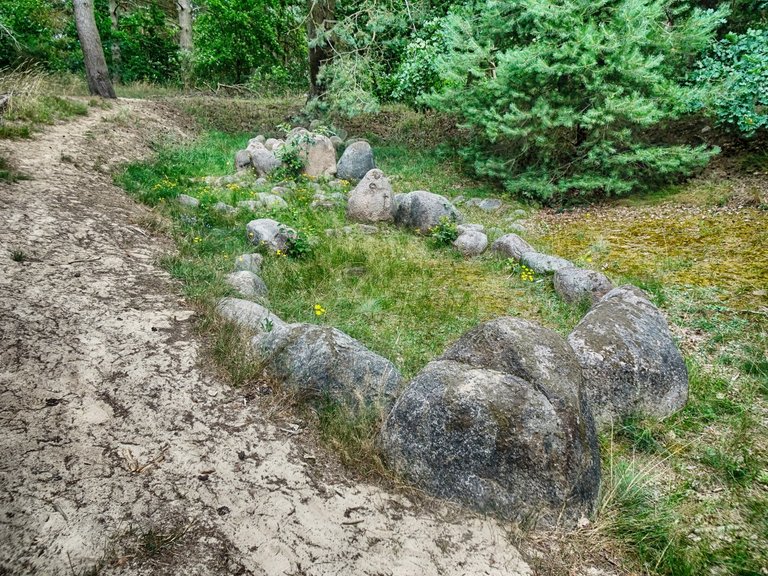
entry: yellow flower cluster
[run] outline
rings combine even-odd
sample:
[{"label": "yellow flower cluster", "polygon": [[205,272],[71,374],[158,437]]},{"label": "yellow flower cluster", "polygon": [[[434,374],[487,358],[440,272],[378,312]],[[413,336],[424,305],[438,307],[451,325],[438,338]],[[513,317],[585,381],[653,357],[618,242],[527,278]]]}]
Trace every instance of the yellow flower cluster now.
[{"label": "yellow flower cluster", "polygon": [[320,316],[324,315],[326,313],[326,309],[321,305],[319,304],[315,304],[313,308],[314,310],[315,315],[319,317]]},{"label": "yellow flower cluster", "polygon": [[202,241],[201,237],[197,236],[193,238],[193,243],[200,243]]},{"label": "yellow flower cluster", "polygon": [[520,278],[524,281],[534,282],[534,271],[525,265],[522,265],[521,268]]}]

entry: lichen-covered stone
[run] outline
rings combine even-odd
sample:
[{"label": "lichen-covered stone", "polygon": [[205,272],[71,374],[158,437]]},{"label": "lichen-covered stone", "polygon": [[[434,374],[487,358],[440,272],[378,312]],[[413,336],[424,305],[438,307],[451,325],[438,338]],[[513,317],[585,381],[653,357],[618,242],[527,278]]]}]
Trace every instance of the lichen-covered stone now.
[{"label": "lichen-covered stone", "polygon": [[628,416],[639,414],[663,418],[681,409],[687,401],[688,389],[688,375],[684,360],[673,339],[665,318],[639,288],[627,285],[611,290],[585,316],[568,337],[568,341],[582,367],[585,379],[585,391],[599,427],[606,428]]},{"label": "lichen-covered stone", "polygon": [[492,245],[491,250],[504,256],[515,260],[519,260],[523,253],[534,251],[533,247],[516,234],[507,234],[497,239]]},{"label": "lichen-covered stone", "polygon": [[557,270],[554,274],[553,282],[555,290],[562,299],[570,303],[577,303],[587,299],[592,303],[597,302],[614,287],[610,280],[600,272],[573,267],[568,267]]},{"label": "lichen-covered stone", "polygon": [[594,423],[581,391],[582,379],[580,367],[565,341],[554,332],[517,318],[501,318],[478,326],[452,345],[440,359],[431,363],[411,382],[393,407],[382,431],[382,446],[391,466],[430,493],[463,502],[479,510],[518,520],[537,520],[543,525],[555,525],[559,520],[570,526],[594,510],[600,482],[600,465]]},{"label": "lichen-covered stone", "polygon": [[443,221],[460,222],[464,219],[461,214],[448,199],[443,196],[426,191],[416,191],[405,194],[398,194],[395,198],[395,209],[394,218],[396,224],[415,230],[423,234],[429,233],[431,229],[439,225]]},{"label": "lichen-covered stone", "polygon": [[532,251],[522,253],[520,258],[520,262],[532,270],[537,274],[551,274],[559,270],[567,268],[574,267],[573,263],[565,259],[559,257]]},{"label": "lichen-covered stone", "polygon": [[366,223],[373,223],[392,220],[394,216],[393,211],[393,192],[390,182],[381,170],[372,169],[365,176],[349,194],[346,213],[348,220]]},{"label": "lichen-covered stone", "polygon": [[453,243],[453,247],[457,249],[463,256],[468,257],[477,256],[483,253],[486,249],[488,245],[488,238],[484,232],[475,230],[466,230],[460,234]]},{"label": "lichen-covered stone", "polygon": [[393,402],[400,388],[401,376],[392,363],[369,350],[359,342],[335,328],[310,324],[290,324],[259,335],[252,340],[253,351],[262,361],[267,372],[287,387],[299,393],[338,401],[354,410],[373,404],[386,410]]}]

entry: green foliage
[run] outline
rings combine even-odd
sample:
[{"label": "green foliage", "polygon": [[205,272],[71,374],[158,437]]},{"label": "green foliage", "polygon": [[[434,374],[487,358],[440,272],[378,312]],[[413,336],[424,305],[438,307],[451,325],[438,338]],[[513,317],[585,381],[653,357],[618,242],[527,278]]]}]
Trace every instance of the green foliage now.
[{"label": "green foliage", "polygon": [[694,76],[695,80],[706,88],[703,99],[698,105],[709,109],[719,124],[734,129],[747,137],[753,136],[756,132],[768,126],[768,30],[750,30],[742,34],[731,34],[714,44],[709,54],[702,59]]},{"label": "green foliage", "polygon": [[155,3],[148,6],[139,6],[122,16],[119,22],[119,29],[112,34],[112,41],[118,44],[120,51],[120,66],[116,71],[123,82],[130,82],[142,80],[159,83],[164,83],[177,77],[180,68],[179,51],[176,35],[176,26]]},{"label": "green foliage", "polygon": [[671,26],[669,18],[670,3],[664,0],[571,0],[554,4],[546,0],[485,1],[445,18],[442,30],[447,49],[437,60],[443,88],[426,100],[438,110],[457,115],[469,132],[472,144],[463,151],[478,173],[502,179],[509,191],[550,202],[607,195],[620,195],[682,176],[705,164],[712,152],[699,147],[657,145],[644,141],[644,131],[681,115],[693,90],[679,82],[685,65],[707,45],[725,12],[695,10]]},{"label": "green foliage", "polygon": [[433,245],[438,247],[451,245],[458,237],[458,232],[457,225],[455,221],[444,216],[440,219],[440,223],[436,226],[430,229],[430,235]]},{"label": "green foliage", "polygon": [[204,7],[195,20],[193,29],[195,41],[193,64],[198,79],[225,82],[244,83],[255,71],[263,73],[287,62],[302,59],[306,53],[305,38],[301,24],[301,14],[294,6],[282,0],[206,0]]},{"label": "green foliage", "polygon": [[289,257],[298,259],[308,257],[312,252],[313,248],[311,239],[302,231],[297,231],[295,235],[290,235],[287,241],[285,254]]},{"label": "green foliage", "polygon": [[417,107],[421,104],[420,97],[436,90],[439,86],[440,80],[436,64],[437,58],[442,48],[441,44],[436,38],[430,38],[426,40],[420,38],[413,41],[406,50],[403,59],[393,77],[393,88],[390,96],[395,100]]},{"label": "green foliage", "polygon": [[52,0],[3,0],[0,4],[0,68],[15,66],[22,62],[41,64],[49,69],[59,70],[65,68],[68,61],[68,53],[77,47],[74,43],[74,39],[68,29],[69,3],[63,3]]}]

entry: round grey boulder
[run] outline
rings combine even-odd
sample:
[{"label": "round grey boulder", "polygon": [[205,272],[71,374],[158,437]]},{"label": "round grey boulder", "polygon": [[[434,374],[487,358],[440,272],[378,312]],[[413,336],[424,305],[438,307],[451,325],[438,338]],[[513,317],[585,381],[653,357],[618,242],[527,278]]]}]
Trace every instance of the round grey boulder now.
[{"label": "round grey boulder", "polygon": [[347,218],[353,221],[365,223],[373,223],[393,220],[393,193],[391,185],[388,179],[381,170],[371,169],[349,194],[346,212]]},{"label": "round grey boulder", "polygon": [[249,271],[257,274],[261,271],[261,267],[264,259],[261,254],[253,253],[248,253],[238,256],[235,260],[235,271]]},{"label": "round grey boulder", "polygon": [[273,314],[265,307],[252,301],[229,297],[221,299],[217,305],[216,310],[217,314],[222,318],[258,334],[274,329],[279,329],[285,326],[285,323],[278,317]]},{"label": "round grey boulder", "polygon": [[576,303],[587,300],[594,304],[614,287],[610,280],[602,273],[595,271],[572,267],[568,267],[555,271],[553,281],[555,290],[562,299],[570,303]]},{"label": "round grey boulder", "polygon": [[439,225],[443,221],[460,222],[464,219],[461,214],[448,199],[443,196],[426,191],[416,191],[405,194],[398,194],[395,198],[395,224],[413,229],[423,234],[429,233],[431,229]]},{"label": "round grey boulder", "polygon": [[259,335],[252,340],[252,347],[255,353],[262,361],[266,371],[284,385],[301,394],[335,400],[353,409],[374,405],[387,409],[393,402],[400,388],[401,376],[392,363],[369,350],[359,342],[335,328],[310,324],[291,324]]},{"label": "round grey boulder", "polygon": [[369,171],[375,168],[375,163],[372,149],[369,143],[365,141],[358,141],[347,147],[338,162],[336,174],[338,178],[351,181],[357,181],[362,180]]},{"label": "round grey boulder", "polygon": [[250,152],[244,149],[237,151],[234,162],[236,171],[243,171],[252,168],[252,160]]},{"label": "round grey boulder", "polygon": [[533,247],[516,234],[506,234],[497,239],[492,245],[491,250],[504,256],[519,261],[523,253],[534,251]]},{"label": "round grey boulder", "polygon": [[565,259],[555,256],[540,253],[532,251],[522,253],[520,258],[520,262],[532,270],[537,274],[551,274],[567,268],[575,267],[573,263]]},{"label": "round grey boulder", "polygon": [[233,214],[237,212],[236,208],[230,205],[220,201],[215,203],[212,207],[214,211],[224,214]]},{"label": "round grey boulder", "polygon": [[225,279],[228,284],[238,291],[240,295],[247,297],[266,298],[268,295],[268,288],[261,278],[251,271],[242,270],[231,273]]},{"label": "round grey boulder", "polygon": [[549,527],[560,522],[570,526],[594,511],[600,483],[600,463],[594,424],[581,394],[582,372],[568,345],[557,334],[529,322],[513,318],[501,318],[477,327],[459,340],[439,360],[432,362],[412,381],[394,406],[382,430],[382,445],[390,465],[425,490],[442,497],[457,500],[483,512],[491,512],[510,519],[532,521]]},{"label": "round grey boulder", "polygon": [[484,232],[473,230],[467,230],[460,234],[453,243],[453,247],[457,249],[463,256],[468,257],[477,256],[483,253],[486,249],[488,245],[488,238]]},{"label": "round grey boulder", "polygon": [[247,150],[250,153],[252,165],[260,176],[265,176],[281,166],[281,162],[272,151],[268,150],[263,144],[256,142],[258,143],[250,144]]},{"label": "round grey boulder", "polygon": [[285,251],[290,241],[296,238],[297,234],[295,230],[283,225],[276,221],[271,219],[257,219],[249,222],[246,226],[246,230],[249,241],[256,246],[261,247],[273,252],[280,250]]},{"label": "round grey boulder", "polygon": [[673,339],[665,318],[640,289],[628,285],[611,290],[589,311],[568,337],[568,341],[582,367],[585,379],[585,390],[599,428],[609,428],[612,422],[619,422],[628,416],[641,415],[663,418],[683,408],[688,397],[688,374],[684,360]]}]

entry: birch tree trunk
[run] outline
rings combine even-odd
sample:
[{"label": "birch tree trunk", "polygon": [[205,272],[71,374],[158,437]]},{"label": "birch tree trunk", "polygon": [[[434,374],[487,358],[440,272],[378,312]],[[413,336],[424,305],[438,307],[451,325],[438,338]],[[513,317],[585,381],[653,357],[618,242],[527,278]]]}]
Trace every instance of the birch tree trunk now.
[{"label": "birch tree trunk", "polygon": [[93,9],[93,4],[91,0],[73,0],[75,19],[77,31],[83,53],[87,79],[90,93],[105,98],[117,98],[110,79],[101,41],[95,21]]},{"label": "birch tree trunk", "polygon": [[183,56],[188,57],[193,48],[192,25],[192,11],[191,0],[176,0],[179,28],[179,46]]}]

